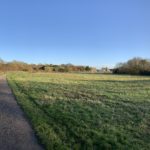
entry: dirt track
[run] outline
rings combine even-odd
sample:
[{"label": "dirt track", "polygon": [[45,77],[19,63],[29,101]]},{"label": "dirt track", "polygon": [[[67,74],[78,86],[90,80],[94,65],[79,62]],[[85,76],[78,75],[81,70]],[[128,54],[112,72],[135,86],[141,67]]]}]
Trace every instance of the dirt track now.
[{"label": "dirt track", "polygon": [[32,129],[25,117],[24,114],[18,105],[8,85],[5,77],[0,77],[0,150],[41,150],[43,149],[37,142],[36,138]]}]

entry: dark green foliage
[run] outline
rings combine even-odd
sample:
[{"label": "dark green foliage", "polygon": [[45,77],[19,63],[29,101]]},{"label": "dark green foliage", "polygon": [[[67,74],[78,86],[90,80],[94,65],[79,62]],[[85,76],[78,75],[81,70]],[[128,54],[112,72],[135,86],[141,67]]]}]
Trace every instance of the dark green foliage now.
[{"label": "dark green foliage", "polygon": [[85,69],[87,71],[91,71],[91,68],[88,66],[86,66]]}]

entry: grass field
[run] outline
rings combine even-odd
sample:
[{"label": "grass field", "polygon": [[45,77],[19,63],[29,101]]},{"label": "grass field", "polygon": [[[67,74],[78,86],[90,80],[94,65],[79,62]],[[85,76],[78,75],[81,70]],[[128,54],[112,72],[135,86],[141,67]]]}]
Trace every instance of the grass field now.
[{"label": "grass field", "polygon": [[59,150],[107,150],[111,149],[118,150],[150,150],[150,77],[127,76],[107,75],[76,74],[64,74],[56,73],[46,74],[12,73],[7,75],[9,83],[16,97],[18,102],[26,113],[40,141],[46,149]]}]

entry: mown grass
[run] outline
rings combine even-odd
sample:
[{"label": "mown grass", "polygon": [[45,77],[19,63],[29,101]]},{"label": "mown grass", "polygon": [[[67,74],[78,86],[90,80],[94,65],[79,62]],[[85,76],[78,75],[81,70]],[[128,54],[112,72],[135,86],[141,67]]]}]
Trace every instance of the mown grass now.
[{"label": "mown grass", "polygon": [[54,73],[50,74],[42,73],[38,74],[20,73],[12,73],[7,75],[9,83],[16,97],[18,102],[24,110],[29,118],[40,141],[46,149],[59,150],[63,149],[66,150],[107,150],[112,149],[117,150],[128,150],[132,149],[137,150],[150,150],[150,77],[128,76],[106,75],[68,74],[60,74]]}]

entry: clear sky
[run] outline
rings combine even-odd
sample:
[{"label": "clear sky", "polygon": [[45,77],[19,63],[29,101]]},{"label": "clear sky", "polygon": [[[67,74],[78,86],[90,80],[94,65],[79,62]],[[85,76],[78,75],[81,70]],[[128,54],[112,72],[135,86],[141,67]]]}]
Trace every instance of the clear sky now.
[{"label": "clear sky", "polygon": [[138,57],[150,58],[150,0],[0,0],[0,57],[3,59],[8,61],[13,60],[20,60],[31,63],[51,63],[56,64],[69,63],[96,66],[113,66],[119,62],[125,61],[130,58],[140,56]]}]

